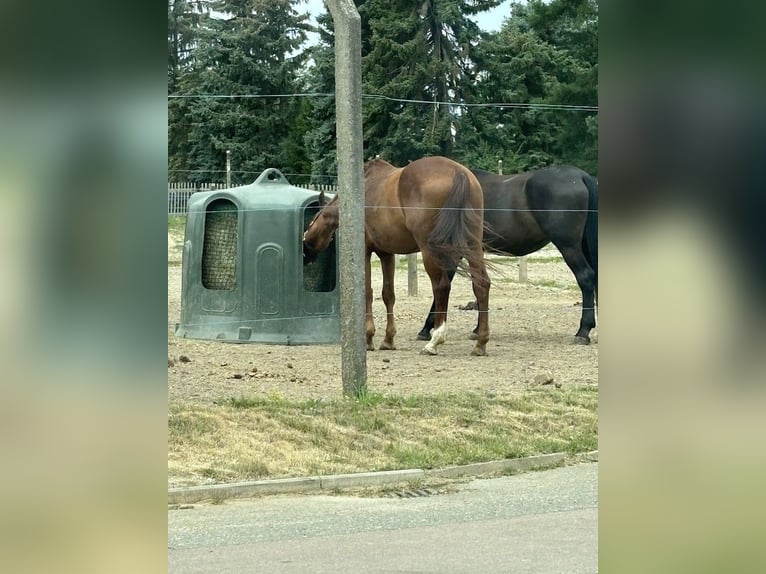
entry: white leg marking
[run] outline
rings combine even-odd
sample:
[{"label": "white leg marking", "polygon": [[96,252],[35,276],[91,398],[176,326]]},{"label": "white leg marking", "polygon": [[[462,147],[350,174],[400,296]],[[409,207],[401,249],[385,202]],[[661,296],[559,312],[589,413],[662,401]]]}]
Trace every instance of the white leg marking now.
[{"label": "white leg marking", "polygon": [[437,353],[436,347],[446,341],[446,323],[443,323],[439,328],[435,329],[432,333],[430,341],[427,343],[424,349],[428,354],[436,355]]}]

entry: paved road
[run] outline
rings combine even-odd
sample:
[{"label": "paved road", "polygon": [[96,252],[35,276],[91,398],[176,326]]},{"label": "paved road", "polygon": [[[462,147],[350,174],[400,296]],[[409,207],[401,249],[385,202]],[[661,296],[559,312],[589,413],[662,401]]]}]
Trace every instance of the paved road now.
[{"label": "paved road", "polygon": [[362,498],[346,496],[280,496],[168,511],[168,561],[170,573],[214,573],[319,574],[327,573],[394,574],[424,573],[443,574],[515,573],[524,574],[573,574],[597,572],[597,462],[494,479],[476,480],[460,486],[459,492],[420,498]]}]

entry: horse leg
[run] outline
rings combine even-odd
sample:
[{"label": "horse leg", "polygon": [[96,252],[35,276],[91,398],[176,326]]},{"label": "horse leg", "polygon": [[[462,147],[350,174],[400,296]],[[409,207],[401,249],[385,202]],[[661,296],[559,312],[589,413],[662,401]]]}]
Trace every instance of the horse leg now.
[{"label": "horse leg", "polygon": [[437,346],[446,342],[446,317],[451,286],[449,274],[444,272],[434,260],[424,251],[422,252],[424,267],[431,280],[434,302],[434,327],[429,341],[420,354],[438,355]]},{"label": "horse leg", "polygon": [[417,340],[421,340],[426,341],[430,340],[430,333],[434,327],[435,317],[435,301],[432,301],[431,307],[427,316],[423,327],[416,337]]},{"label": "horse leg", "polygon": [[478,340],[479,323],[477,319],[477,325],[474,329],[469,335],[469,340]]},{"label": "horse leg", "polygon": [[595,272],[588,263],[580,246],[557,246],[562,254],[566,263],[574,275],[582,293],[582,313],[579,328],[574,338],[576,344],[590,344],[590,331],[596,326],[595,305]]},{"label": "horse leg", "polygon": [[395,264],[395,255],[391,254],[379,255],[383,276],[382,298],[386,308],[386,329],[384,339],[380,346],[380,350],[395,350],[394,339],[396,332],[395,321],[393,311],[395,300],[394,280]]},{"label": "horse leg", "polygon": [[475,333],[476,344],[470,355],[479,356],[486,356],[486,345],[489,339],[488,305],[489,297],[489,291],[491,282],[484,263],[483,254],[480,250],[478,255],[472,258],[469,262],[470,273],[473,287],[473,291],[476,297],[478,309],[478,321]]},{"label": "horse leg", "polygon": [[[435,323],[435,303],[436,302],[432,301],[432,305],[429,312],[422,329],[418,334],[416,338],[419,340],[427,341],[430,340],[430,335]],[[447,273],[450,281],[452,281],[455,274],[455,270],[449,270]]]},{"label": "horse leg", "polygon": [[375,350],[373,339],[375,331],[374,319],[372,309],[372,302],[373,296],[371,284],[371,251],[368,250],[366,254],[365,269],[365,284],[366,306],[366,318],[365,322],[366,334],[366,340],[367,350],[371,351]]}]

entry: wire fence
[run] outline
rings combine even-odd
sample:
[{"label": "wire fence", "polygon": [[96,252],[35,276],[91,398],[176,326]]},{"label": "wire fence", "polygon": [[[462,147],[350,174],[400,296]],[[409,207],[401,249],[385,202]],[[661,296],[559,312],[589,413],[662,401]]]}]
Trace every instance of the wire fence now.
[{"label": "wire fence", "polygon": [[[489,108],[512,109],[548,110],[596,113],[600,108],[596,105],[549,104],[545,103],[515,102],[475,102],[426,100],[394,97],[377,94],[363,94],[361,96],[363,100],[381,100],[401,103],[431,106],[446,106],[454,108]],[[167,96],[169,100],[212,99],[234,100],[239,99],[304,98],[335,98],[335,93],[325,93],[312,92],[308,93],[260,94],[171,94]]]}]

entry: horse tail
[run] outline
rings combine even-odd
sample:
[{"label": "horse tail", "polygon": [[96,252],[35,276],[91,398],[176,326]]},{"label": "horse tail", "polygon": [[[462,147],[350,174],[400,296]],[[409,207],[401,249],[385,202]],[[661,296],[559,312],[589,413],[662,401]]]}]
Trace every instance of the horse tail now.
[{"label": "horse tail", "polygon": [[598,182],[591,176],[586,173],[583,177],[583,181],[588,190],[588,209],[582,243],[583,251],[588,262],[594,271],[595,275],[596,289],[598,282]]},{"label": "horse tail", "polygon": [[476,245],[481,246],[482,239],[483,219],[482,212],[476,209],[471,203],[470,193],[471,187],[469,179],[464,172],[457,172],[453,179],[453,185],[446,200],[436,216],[434,227],[428,239],[428,246],[432,255],[443,269],[454,272],[456,270],[465,271],[465,267],[462,262],[462,258],[469,259],[476,251]]}]

